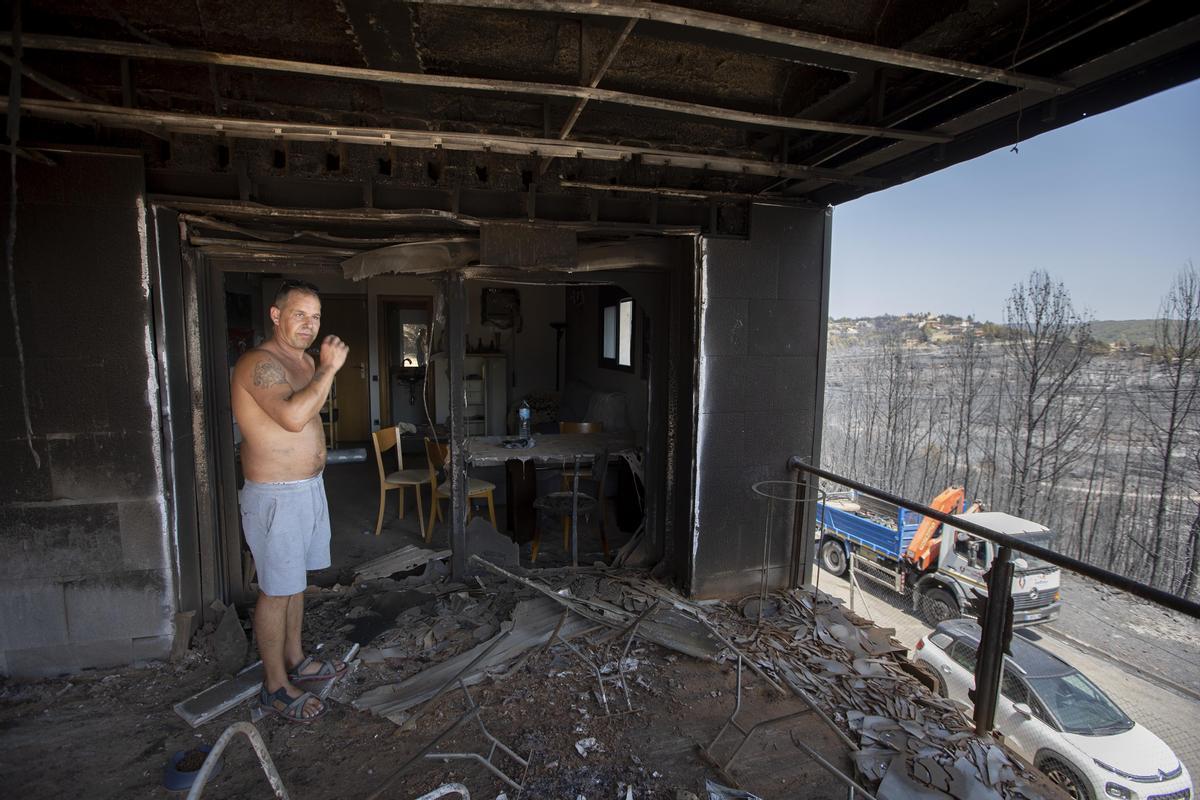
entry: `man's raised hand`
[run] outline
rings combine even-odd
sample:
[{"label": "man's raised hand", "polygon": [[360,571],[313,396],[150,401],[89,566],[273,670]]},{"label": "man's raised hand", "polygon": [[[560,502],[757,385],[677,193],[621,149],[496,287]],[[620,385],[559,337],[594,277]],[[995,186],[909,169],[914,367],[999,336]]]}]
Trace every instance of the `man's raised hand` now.
[{"label": "man's raised hand", "polygon": [[329,335],[323,340],[320,350],[320,365],[328,368],[335,372],[339,370],[347,360],[349,348],[344,342],[334,335]]}]

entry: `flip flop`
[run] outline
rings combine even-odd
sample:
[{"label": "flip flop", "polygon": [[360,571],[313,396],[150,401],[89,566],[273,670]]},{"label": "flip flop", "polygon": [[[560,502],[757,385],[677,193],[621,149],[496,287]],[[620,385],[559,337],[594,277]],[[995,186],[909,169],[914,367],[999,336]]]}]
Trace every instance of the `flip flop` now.
[{"label": "flip flop", "polygon": [[[288,677],[293,684],[297,684],[329,681],[338,679],[345,675],[349,666],[343,662],[316,661],[313,656],[308,656],[293,669],[289,672]],[[309,673],[303,673],[304,669],[314,663],[320,663],[320,667],[317,671]],[[340,667],[333,666],[334,663],[339,663]]]},{"label": "flip flop", "polygon": [[[308,724],[318,719],[328,712],[328,706],[322,702],[320,711],[310,716],[304,716],[304,707],[310,699],[319,699],[313,693],[306,691],[294,698],[287,693],[286,687],[281,687],[273,693],[268,691],[264,685],[260,692],[259,700],[260,706],[264,712],[274,714],[292,723]],[[285,707],[281,709],[275,704],[279,702],[286,703]]]}]

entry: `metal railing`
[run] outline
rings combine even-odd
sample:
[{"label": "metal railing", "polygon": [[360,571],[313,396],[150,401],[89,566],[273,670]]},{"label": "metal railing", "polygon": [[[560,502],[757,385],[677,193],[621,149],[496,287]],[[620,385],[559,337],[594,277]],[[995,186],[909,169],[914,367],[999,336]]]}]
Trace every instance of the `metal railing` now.
[{"label": "metal railing", "polygon": [[788,461],[789,468],[847,486],[860,492],[935,519],[978,537],[1091,578],[1099,582],[1195,618],[1200,619],[1200,604],[1083,561],[1069,557],[1022,539],[1001,533],[973,522],[964,517],[947,514],[922,504],[865,484],[848,477],[809,465],[800,456],[792,456]]}]

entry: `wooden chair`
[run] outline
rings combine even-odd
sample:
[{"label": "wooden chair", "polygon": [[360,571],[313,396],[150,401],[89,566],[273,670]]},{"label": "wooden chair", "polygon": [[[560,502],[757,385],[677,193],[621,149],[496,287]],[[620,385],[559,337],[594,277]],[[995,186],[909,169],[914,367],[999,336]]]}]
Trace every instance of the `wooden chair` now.
[{"label": "wooden chair", "polygon": [[[374,431],[372,436],[380,480],[380,501],[375,532],[376,537],[380,535],[386,503],[387,492],[394,489],[398,491],[399,497],[398,517],[403,520],[405,508],[405,487],[412,487],[416,500],[420,525],[424,533],[425,527],[421,486],[429,483],[429,477],[423,469],[404,469],[402,452],[399,446],[399,429],[393,426]],[[399,470],[388,473],[384,465],[383,453],[395,449]]]},{"label": "wooden chair", "polygon": [[[441,516],[439,500],[450,498],[450,485],[448,481],[438,485],[437,469],[449,462],[450,446],[424,438],[429,472],[428,478],[432,487],[432,510],[425,538],[426,543],[431,542],[433,525]],[[475,499],[486,498],[490,520],[493,526],[498,528],[494,504],[494,484],[480,479],[468,478],[468,519],[470,518],[471,510],[470,500]]]},{"label": "wooden chair", "polygon": [[[597,484],[598,490],[595,496],[579,491],[577,501],[573,491],[564,491],[556,492],[537,498],[533,504],[538,513],[539,522],[542,515],[563,517],[564,523],[564,550],[569,550],[569,534],[572,511],[577,502],[579,518],[595,518],[595,512],[599,510],[599,533],[604,554],[608,558],[609,552],[605,528],[606,524],[606,516],[604,512],[605,498],[603,492],[603,485],[608,465],[608,454],[606,450],[601,450],[587,469],[589,479]],[[535,562],[540,546],[541,524],[535,524],[534,533],[531,549],[531,563]],[[581,465],[579,471],[581,482],[586,468]]]}]

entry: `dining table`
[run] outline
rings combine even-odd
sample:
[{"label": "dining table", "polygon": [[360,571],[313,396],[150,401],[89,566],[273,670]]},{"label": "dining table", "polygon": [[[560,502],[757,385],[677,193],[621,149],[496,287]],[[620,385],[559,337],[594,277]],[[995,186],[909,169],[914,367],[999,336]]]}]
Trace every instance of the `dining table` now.
[{"label": "dining table", "polygon": [[504,466],[506,470],[506,523],[509,533],[518,543],[531,540],[536,519],[533,503],[537,496],[536,472],[538,468],[560,468],[590,465],[601,453],[606,453],[609,460],[619,459],[622,451],[633,451],[636,445],[633,433],[556,433],[534,434],[527,441],[514,436],[467,436],[466,460],[469,468]]}]

